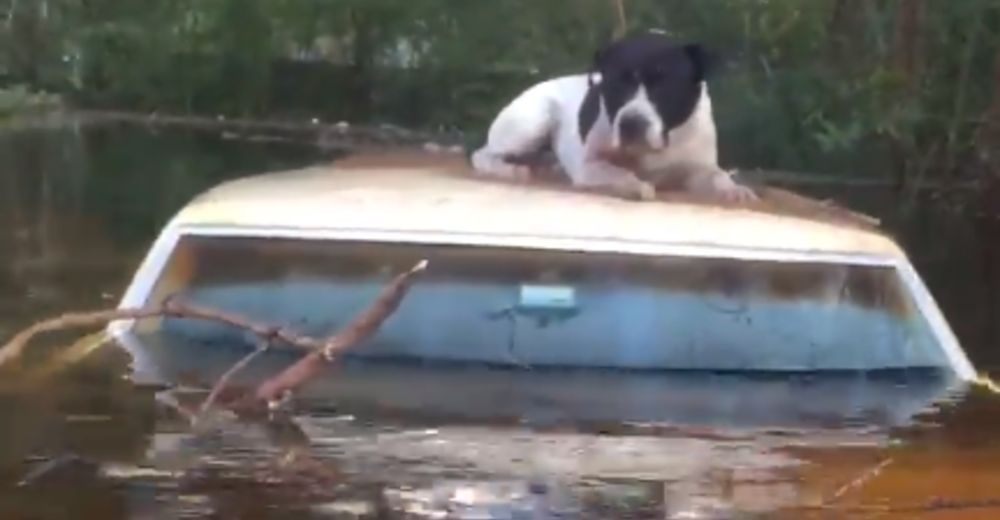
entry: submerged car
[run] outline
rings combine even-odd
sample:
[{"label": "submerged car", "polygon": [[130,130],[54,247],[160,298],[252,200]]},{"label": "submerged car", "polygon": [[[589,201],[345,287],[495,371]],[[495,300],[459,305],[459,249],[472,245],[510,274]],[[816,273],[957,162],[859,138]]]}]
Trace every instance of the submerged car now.
[{"label": "submerged car", "polygon": [[[871,223],[837,207],[770,189],[762,191],[762,202],[746,206],[720,206],[674,196],[651,202],[633,202],[548,184],[521,185],[474,178],[461,157],[413,152],[362,154],[302,170],[271,173],[226,182],[193,199],[163,228],[119,304],[129,308],[154,304],[169,295],[321,337],[336,330],[367,306],[390,277],[427,258],[430,266],[379,332],[351,354],[361,359],[482,364],[515,368],[588,368],[642,370],[697,370],[777,374],[932,369],[969,381],[976,373],[929,291],[899,245]],[[211,349],[253,344],[244,332],[218,324],[168,318],[111,324],[118,338],[153,338]]]}]

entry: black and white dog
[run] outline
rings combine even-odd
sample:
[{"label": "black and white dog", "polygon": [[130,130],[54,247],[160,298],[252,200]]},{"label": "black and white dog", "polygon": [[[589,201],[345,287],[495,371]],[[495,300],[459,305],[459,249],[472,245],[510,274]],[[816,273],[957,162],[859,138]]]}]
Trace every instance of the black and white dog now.
[{"label": "black and white dog", "polygon": [[539,150],[550,146],[563,171],[578,188],[609,192],[622,197],[646,200],[655,198],[655,185],[667,184],[727,201],[748,201],[756,198],[752,191],[736,182],[717,165],[717,137],[706,79],[711,65],[706,51],[698,44],[675,44],[662,34],[648,33],[617,40],[596,54],[592,73],[553,78],[530,87],[501,110],[489,129],[487,144],[470,155],[473,168],[480,175],[527,181],[532,171],[521,159],[537,154]]}]

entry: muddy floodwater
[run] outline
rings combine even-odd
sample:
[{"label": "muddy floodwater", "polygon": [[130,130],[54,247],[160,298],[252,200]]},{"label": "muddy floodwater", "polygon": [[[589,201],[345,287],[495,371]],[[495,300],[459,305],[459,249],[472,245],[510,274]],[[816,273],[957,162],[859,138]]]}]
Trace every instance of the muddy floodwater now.
[{"label": "muddy floodwater", "polygon": [[[958,391],[936,374],[911,373],[877,376],[757,378],[714,374],[626,374],[353,363],[330,371],[294,404],[291,428],[263,431],[235,423],[198,436],[156,397],[160,388],[131,383],[129,355],[115,345],[102,346],[85,332],[48,337],[29,350],[23,371],[0,373],[0,519],[304,518],[1000,518],[1000,397],[978,387]],[[193,195],[223,179],[328,161],[332,156],[304,143],[239,139],[221,132],[72,121],[0,130],[0,339],[38,319],[65,311],[113,307],[160,226]],[[960,190],[901,195],[872,184],[795,182],[786,186],[841,202],[882,219],[906,248],[979,371],[1000,375],[1000,216],[970,192]],[[149,345],[150,350],[175,369],[181,396],[201,396],[205,385],[242,355],[222,349],[208,354],[193,345]],[[283,472],[281,446],[304,446],[314,458],[309,472]],[[245,373],[248,381],[290,361],[278,353]]]}]

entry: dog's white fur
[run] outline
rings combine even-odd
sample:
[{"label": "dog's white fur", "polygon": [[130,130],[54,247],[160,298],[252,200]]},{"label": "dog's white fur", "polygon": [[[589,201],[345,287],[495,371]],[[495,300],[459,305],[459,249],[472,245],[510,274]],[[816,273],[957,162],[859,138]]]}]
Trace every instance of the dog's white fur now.
[{"label": "dog's white fur", "polygon": [[[702,81],[700,98],[689,120],[669,131],[666,144],[662,137],[662,123],[642,86],[617,113],[614,121],[609,121],[602,100],[597,120],[582,141],[580,135],[578,121],[580,110],[589,89],[588,74],[578,74],[550,79],[531,86],[503,108],[490,126],[486,144],[470,156],[475,171],[480,175],[523,181],[530,178],[530,167],[507,161],[508,157],[529,155],[547,143],[551,146],[562,169],[575,186],[586,189],[606,190],[623,197],[647,200],[656,197],[653,184],[643,180],[634,172],[608,161],[605,154],[619,149],[621,142],[618,132],[620,118],[632,114],[644,116],[648,123],[646,139],[648,147],[638,158],[639,169],[649,172],[665,169],[676,163],[699,163],[710,167],[696,170],[715,177],[707,184],[715,187],[715,194],[724,198],[742,200],[752,197],[752,192],[734,182],[726,172],[717,167],[717,137],[707,85]],[[593,81],[600,81],[599,74],[592,74]]]}]

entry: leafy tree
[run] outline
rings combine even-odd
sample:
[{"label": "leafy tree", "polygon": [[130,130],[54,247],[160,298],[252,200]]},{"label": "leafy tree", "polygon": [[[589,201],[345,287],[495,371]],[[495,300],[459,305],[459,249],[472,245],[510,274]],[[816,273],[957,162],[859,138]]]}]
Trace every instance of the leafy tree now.
[{"label": "leafy tree", "polygon": [[[459,127],[480,135],[501,104],[531,81],[553,74],[580,71],[589,66],[593,50],[610,38],[617,24],[616,0],[539,1],[535,0],[175,0],[0,0],[0,81],[58,90],[84,106],[264,117],[292,115],[427,127]],[[680,39],[703,41],[719,51],[725,65],[712,84],[724,162],[744,166],[889,178],[899,182],[932,179],[951,181],[970,177],[996,143],[990,128],[1000,127],[1000,3],[993,0],[623,0],[629,29],[659,28]]]}]

